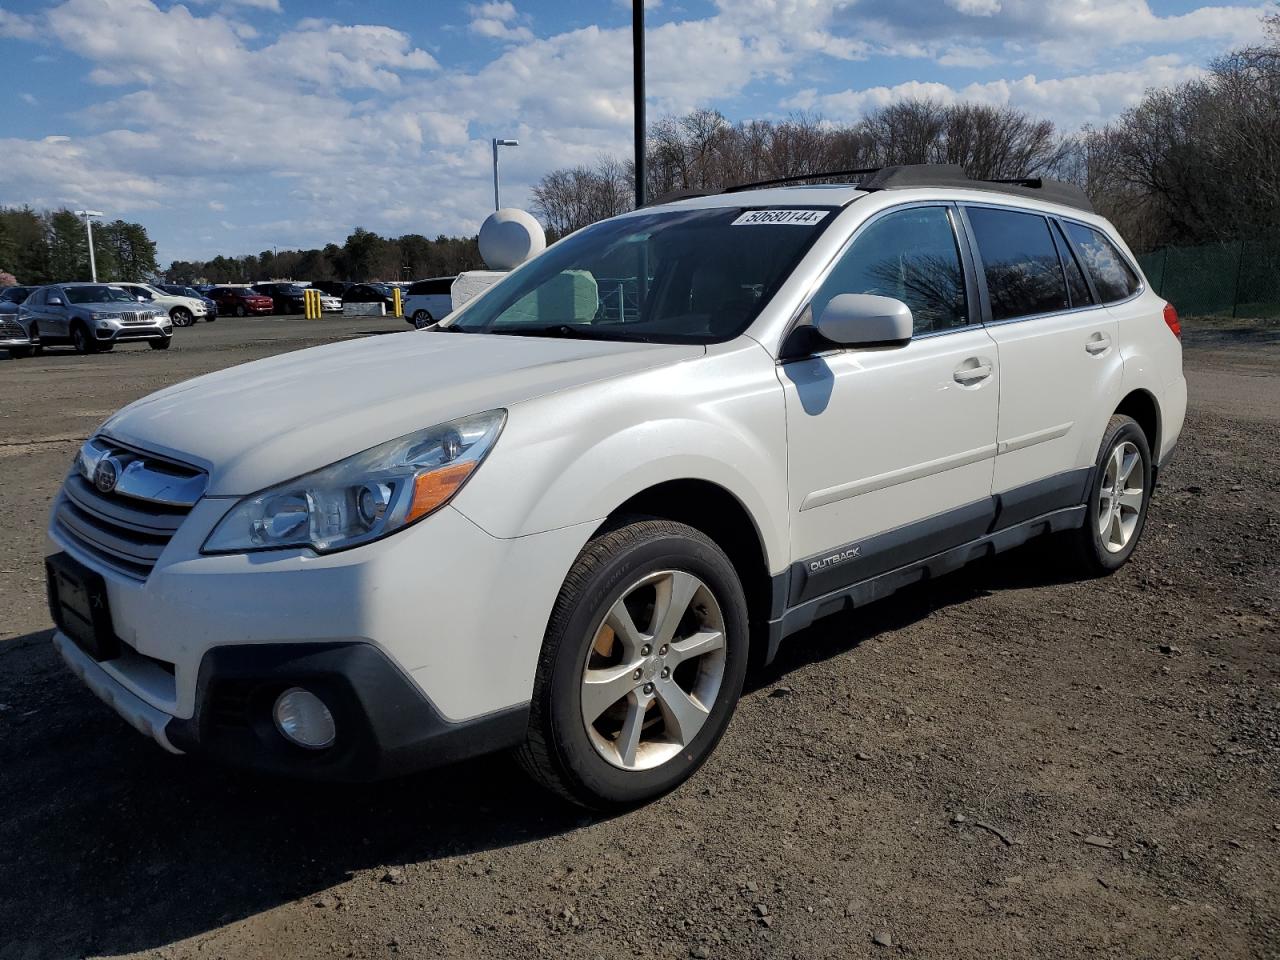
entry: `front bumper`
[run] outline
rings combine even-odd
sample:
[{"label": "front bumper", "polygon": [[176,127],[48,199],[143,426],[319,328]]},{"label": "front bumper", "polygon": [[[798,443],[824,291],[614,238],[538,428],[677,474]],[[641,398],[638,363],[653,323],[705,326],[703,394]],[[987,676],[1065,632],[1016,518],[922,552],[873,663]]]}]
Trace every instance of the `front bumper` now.
[{"label": "front bumper", "polygon": [[125,324],[118,321],[100,321],[94,321],[91,328],[95,339],[100,343],[115,343],[131,341],[169,339],[172,335],[172,325],[165,326],[162,322],[142,324]]},{"label": "front bumper", "polygon": [[[49,528],[52,552],[65,552],[102,577],[118,654],[76,672],[106,701],[164,746],[292,775],[352,779],[378,777],[493,750],[520,741],[544,631],[564,574],[595,526],[584,524],[514,539],[492,538],[451,506],[392,538],[321,557],[303,549],[205,557],[199,547],[235,499],[205,498],[192,509],[149,574],[131,577],[104,564],[54,521]],[[270,718],[274,699],[285,686],[316,687],[348,736],[322,752],[306,751],[281,739]],[[163,716],[145,712],[150,729],[134,721],[140,712],[120,690]]]},{"label": "front bumper", "polygon": [[[230,765],[308,779],[366,781],[415,771],[511,747],[524,740],[528,720],[527,704],[455,724],[442,717],[412,681],[379,650],[368,643],[290,644],[220,647],[207,652],[200,666],[195,716],[184,720],[164,713],[137,697],[61,632],[54,633],[54,645],[73,672],[133,727],[170,752],[201,754]],[[280,692],[299,685],[320,697],[335,717],[335,744],[323,750],[307,750],[286,740],[275,728],[271,710]]]}]

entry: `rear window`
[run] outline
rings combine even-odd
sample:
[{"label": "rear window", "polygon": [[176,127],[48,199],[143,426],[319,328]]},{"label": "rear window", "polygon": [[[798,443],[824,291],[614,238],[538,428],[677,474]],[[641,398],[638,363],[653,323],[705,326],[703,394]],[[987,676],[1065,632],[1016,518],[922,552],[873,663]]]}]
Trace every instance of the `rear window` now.
[{"label": "rear window", "polygon": [[1137,292],[1140,284],[1136,274],[1108,238],[1099,231],[1082,224],[1066,221],[1064,225],[1068,235],[1078,252],[1099,296],[1104,303],[1108,303],[1126,299]]},{"label": "rear window", "polygon": [[1000,321],[1064,310],[1070,306],[1062,265],[1047,220],[1038,214],[970,206],[966,211],[982,258],[993,320]]}]

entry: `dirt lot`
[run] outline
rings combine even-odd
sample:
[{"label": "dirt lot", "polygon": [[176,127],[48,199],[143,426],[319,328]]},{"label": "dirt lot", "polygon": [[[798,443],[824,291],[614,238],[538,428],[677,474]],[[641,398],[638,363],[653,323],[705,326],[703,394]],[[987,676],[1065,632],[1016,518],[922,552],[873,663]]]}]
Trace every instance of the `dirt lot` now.
[{"label": "dirt lot", "polygon": [[1126,569],[1109,579],[1077,583],[1055,575],[1048,550],[1029,548],[796,635],[767,675],[755,678],[717,754],[688,786],[662,801],[614,820],[585,817],[539,795],[503,757],[368,787],[306,786],[229,773],[167,755],[131,731],[61,668],[50,646],[40,562],[47,506],[79,440],[119,405],[173,380],[326,339],[397,327],[397,321],[222,321],[181,331],[167,355],[132,346],[98,358],[63,353],[0,364],[0,927],[0,959],[142,954],[169,957],[831,957],[1280,957],[1280,673],[1276,631],[1280,589],[1280,329],[1190,326],[1186,361],[1193,400],[1182,445],[1156,496],[1143,545]]}]

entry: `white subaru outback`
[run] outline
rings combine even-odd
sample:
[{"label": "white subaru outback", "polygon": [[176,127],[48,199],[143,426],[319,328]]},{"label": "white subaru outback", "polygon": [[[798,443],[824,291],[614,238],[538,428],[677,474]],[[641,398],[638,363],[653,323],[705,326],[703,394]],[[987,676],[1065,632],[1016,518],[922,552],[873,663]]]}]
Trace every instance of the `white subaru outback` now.
[{"label": "white subaru outback", "polygon": [[973,182],[951,167],[900,167],[869,174],[857,185],[736,190],[638,210],[567,236],[430,330],[333,344],[251,363],[172,386],[122,409],[83,445],[51,513],[48,579],[56,649],[90,688],[162,747],[304,777],[374,778],[513,746],[532,775],[573,802],[602,808],[637,803],[675,787],[699,768],[727,727],[750,661],[769,661],[781,641],[812,622],[1048,533],[1094,575],[1124,564],[1140,537],[1158,470],[1178,440],[1186,403],[1177,315],[1144,281],[1123,241],[1078,190],[1049,181]]}]

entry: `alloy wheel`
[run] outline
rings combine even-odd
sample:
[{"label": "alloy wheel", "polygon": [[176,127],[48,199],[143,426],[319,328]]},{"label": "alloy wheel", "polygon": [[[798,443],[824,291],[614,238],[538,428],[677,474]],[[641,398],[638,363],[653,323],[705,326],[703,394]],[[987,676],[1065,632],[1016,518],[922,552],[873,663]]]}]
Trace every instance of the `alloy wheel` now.
[{"label": "alloy wheel", "polygon": [[1145,497],[1144,472],[1141,468],[1141,455],[1135,443],[1126,440],[1116,445],[1107,459],[1100,489],[1097,515],[1100,540],[1107,552],[1118,553],[1127,547],[1137,528]]},{"label": "alloy wheel", "polygon": [[609,610],[595,631],[582,676],[582,719],[594,748],[609,764],[627,770],[647,770],[662,765],[688,747],[705,724],[716,701],[726,670],[725,624],[720,605],[707,584],[687,571],[666,570],[651,573],[629,587]]}]

